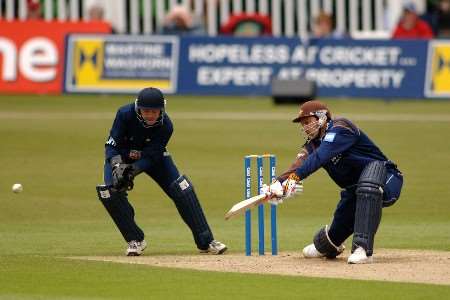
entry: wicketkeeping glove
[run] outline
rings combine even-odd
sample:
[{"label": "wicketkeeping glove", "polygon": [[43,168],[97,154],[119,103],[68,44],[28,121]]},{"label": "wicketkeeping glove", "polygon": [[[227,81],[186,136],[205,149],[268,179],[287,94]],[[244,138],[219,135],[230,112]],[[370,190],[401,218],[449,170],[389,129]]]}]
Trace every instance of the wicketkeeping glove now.
[{"label": "wicketkeeping glove", "polygon": [[134,186],[133,179],[134,181],[133,169],[132,165],[128,164],[119,164],[114,166],[113,165],[112,172],[113,186],[117,191],[121,191],[132,190]]},{"label": "wicketkeeping glove", "polygon": [[113,188],[120,192],[132,190],[134,186],[133,182],[135,174],[134,169],[132,165],[123,163],[120,154],[111,158]]}]

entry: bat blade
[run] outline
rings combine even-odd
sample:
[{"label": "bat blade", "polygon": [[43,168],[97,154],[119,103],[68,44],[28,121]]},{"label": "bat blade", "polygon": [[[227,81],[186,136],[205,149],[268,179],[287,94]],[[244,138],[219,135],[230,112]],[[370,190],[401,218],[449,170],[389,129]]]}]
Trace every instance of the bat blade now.
[{"label": "bat blade", "polygon": [[266,200],[266,196],[265,194],[261,194],[251,198],[241,201],[235,204],[225,215],[225,220],[227,220],[232,217],[241,213],[259,204],[264,202]]}]

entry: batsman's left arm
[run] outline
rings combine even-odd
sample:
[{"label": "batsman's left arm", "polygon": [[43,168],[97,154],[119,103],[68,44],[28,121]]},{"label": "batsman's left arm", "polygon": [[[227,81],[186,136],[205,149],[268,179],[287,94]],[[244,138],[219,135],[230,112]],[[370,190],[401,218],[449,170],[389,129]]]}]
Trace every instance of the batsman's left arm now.
[{"label": "batsman's left arm", "polygon": [[319,147],[314,150],[305,160],[301,166],[296,169],[295,176],[303,180],[327,163],[335,156],[345,152],[348,149],[355,143],[359,136],[345,128],[340,127],[333,127],[325,136]]},{"label": "batsman's left arm", "polygon": [[309,154],[306,148],[307,147],[303,147],[299,153],[297,155],[296,159],[287,170],[277,177],[277,180],[281,182],[281,183],[288,179],[291,174],[295,173],[298,168],[303,165],[304,162],[307,158]]},{"label": "batsman's left arm", "polygon": [[296,159],[287,170],[277,177],[275,181],[269,186],[265,187],[266,191],[265,192],[271,203],[276,205],[282,203],[284,198],[288,198],[292,196],[296,193],[303,191],[303,186],[301,180],[290,180],[291,176],[295,175],[295,171],[301,166],[308,156],[308,152],[306,144],[297,155]]}]

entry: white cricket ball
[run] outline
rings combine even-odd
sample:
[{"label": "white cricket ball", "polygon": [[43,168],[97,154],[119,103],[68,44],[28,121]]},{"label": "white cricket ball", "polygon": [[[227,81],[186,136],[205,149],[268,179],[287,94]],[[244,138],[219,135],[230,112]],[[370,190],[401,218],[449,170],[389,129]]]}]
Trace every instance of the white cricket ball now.
[{"label": "white cricket ball", "polygon": [[23,186],[19,183],[17,183],[12,186],[12,191],[15,193],[19,193],[23,191]]}]

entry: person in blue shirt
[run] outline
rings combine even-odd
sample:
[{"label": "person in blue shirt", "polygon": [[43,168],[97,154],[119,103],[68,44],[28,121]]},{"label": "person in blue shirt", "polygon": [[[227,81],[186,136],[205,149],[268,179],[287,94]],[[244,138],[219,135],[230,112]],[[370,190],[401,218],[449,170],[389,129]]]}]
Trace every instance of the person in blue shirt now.
[{"label": "person in blue shirt", "polygon": [[399,198],[403,182],[403,176],[394,163],[386,157],[383,153],[365,133],[349,120],[344,118],[332,118],[331,112],[324,103],[315,100],[306,102],[301,105],[299,114],[293,121],[301,124],[302,131],[306,138],[306,142],[301,149],[295,161],[289,169],[278,177],[273,183],[264,190],[272,203],[276,204],[293,195],[298,184],[320,168],[324,168],[333,181],[341,188],[340,199],[335,211],[331,225],[322,227],[315,235],[312,243],[303,249],[304,256],[308,258],[316,258],[321,257],[334,258],[343,252],[345,248],[343,243],[353,233],[352,252],[348,259],[349,264],[372,263],[374,237],[381,220],[382,208],[392,206]]},{"label": "person in blue shirt", "polygon": [[226,245],[214,239],[214,238],[196,194],[192,183],[185,175],[181,176],[166,147],[173,133],[173,124],[165,109],[166,101],[160,89],[149,87],[140,91],[135,102],[122,106],[118,110],[105,146],[104,184],[96,186],[98,197],[118,228],[128,245],[125,255],[132,256],[141,255],[147,244],[144,238],[144,233],[134,220],[135,212],[128,199],[127,191],[132,190],[135,177],[143,173],[152,178],[173,201],[180,215],[192,232],[197,247],[202,253],[221,254],[227,250]]}]

